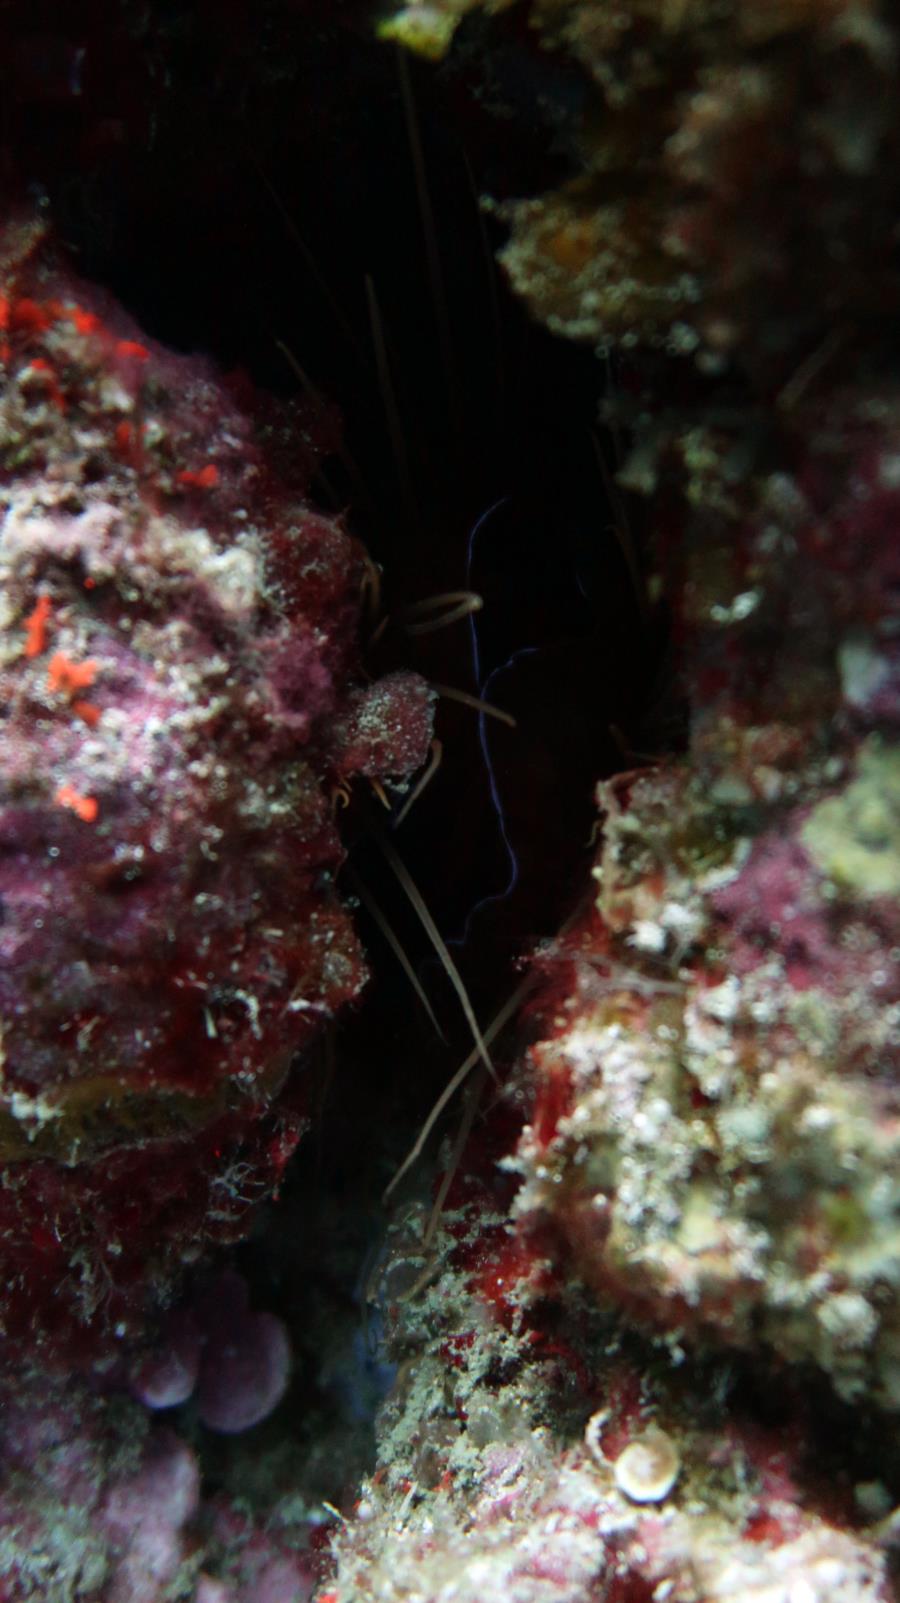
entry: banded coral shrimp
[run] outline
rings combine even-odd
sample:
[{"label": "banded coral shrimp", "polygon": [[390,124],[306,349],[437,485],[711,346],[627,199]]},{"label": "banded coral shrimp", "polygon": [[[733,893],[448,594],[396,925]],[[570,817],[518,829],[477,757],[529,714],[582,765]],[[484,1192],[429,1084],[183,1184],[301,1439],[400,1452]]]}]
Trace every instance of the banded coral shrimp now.
[{"label": "banded coral shrimp", "polygon": [[[109,284],[157,336],[178,347],[201,347],[277,394],[296,422],[274,415],[271,434],[286,454],[308,447],[330,452],[318,485],[322,503],[343,514],[382,572],[384,628],[366,653],[371,672],[415,667],[433,684],[497,705],[517,720],[515,729],[445,695],[437,708],[444,763],[404,817],[408,794],[380,821],[454,957],[481,1031],[490,1030],[516,988],[516,958],[565,916],[587,860],[594,782],[621,761],[611,724],[631,737],[649,667],[627,567],[606,528],[617,519],[590,438],[609,383],[596,358],[530,325],[497,276],[491,254],[500,226],[480,213],[477,196],[538,188],[565,164],[564,140],[552,151],[523,80],[542,84],[560,136],[578,80],[551,62],[473,41],[439,79],[375,43],[361,5],[330,6],[307,5],[300,33],[291,4],[226,4],[215,28],[202,9],[175,2],[149,21],[122,5],[119,29],[104,40],[99,7],[83,7],[84,92],[52,115],[84,137],[74,163],[63,138],[42,146],[31,171],[88,275]],[[359,913],[377,980],[363,1009],[322,1048],[335,1062],[316,1137],[305,1144],[272,1225],[244,1253],[250,1277],[276,1291],[295,1329],[353,1323],[361,1240],[383,1228],[377,1200],[423,1121],[467,1056],[472,1030],[376,842],[358,796],[342,821],[356,874],[384,911],[450,1042],[447,1047],[418,1012],[376,922]],[[422,603],[448,593],[481,595],[482,611],[423,632]],[[100,147],[98,129],[116,113],[122,135]],[[309,1375],[297,1382],[306,1404],[317,1386]],[[153,132],[134,123],[149,108]]]}]

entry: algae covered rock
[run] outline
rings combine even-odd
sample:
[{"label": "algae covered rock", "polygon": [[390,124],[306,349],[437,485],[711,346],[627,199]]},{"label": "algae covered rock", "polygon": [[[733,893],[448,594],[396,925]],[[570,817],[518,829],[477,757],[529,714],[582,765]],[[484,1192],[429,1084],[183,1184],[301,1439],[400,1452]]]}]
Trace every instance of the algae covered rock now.
[{"label": "algae covered rock", "polygon": [[[551,59],[556,55],[583,74],[582,110],[567,141],[573,175],[556,189],[506,202],[500,209],[512,232],[500,256],[512,286],[537,319],[555,332],[605,348],[660,348],[672,355],[697,354],[708,367],[736,357],[752,364],[809,357],[817,344],[839,347],[858,319],[868,322],[874,306],[897,298],[896,264],[880,242],[890,237],[897,196],[896,18],[872,0],[826,0],[757,4],[752,0],[632,0],[617,6],[592,0],[533,0],[526,10],[537,79]],[[494,0],[410,0],[385,25],[384,32],[429,57],[443,56],[462,22],[476,13],[495,20],[489,38],[503,39],[514,30],[505,5]]]},{"label": "algae covered rock", "polygon": [[[547,1035],[530,1049],[526,1079],[536,1100],[518,1155],[526,1181],[515,1207],[553,1220],[589,1283],[643,1321],[676,1333],[821,1365],[842,1395],[900,1408],[900,833],[897,828],[896,489],[892,481],[900,418],[896,397],[839,392],[795,419],[778,473],[729,484],[727,497],[698,496],[685,527],[679,599],[691,717],[688,756],[633,770],[599,787],[602,845],[596,864],[598,903],[547,955]],[[696,446],[674,442],[690,494]],[[704,483],[713,482],[725,459],[722,444],[704,456]]]},{"label": "algae covered rock", "polygon": [[33,1336],[70,1323],[120,1325],[210,1240],[240,1237],[251,1206],[274,1188],[304,1124],[304,1091],[289,1075],[294,1056],[364,983],[364,960],[333,880],[344,855],[333,819],[332,795],[358,771],[401,778],[423,760],[429,736],[431,694],[410,676],[395,676],[385,697],[368,691],[368,722],[354,754],[336,739],[343,713],[363,697],[355,633],[366,558],[339,523],[322,517],[270,466],[264,423],[204,360],[175,356],[141,338],[119,309],[56,266],[31,224],[3,234],[3,385],[0,481],[0,1028],[2,1032],[0,1252],[5,1287],[0,1324],[9,1336]]}]

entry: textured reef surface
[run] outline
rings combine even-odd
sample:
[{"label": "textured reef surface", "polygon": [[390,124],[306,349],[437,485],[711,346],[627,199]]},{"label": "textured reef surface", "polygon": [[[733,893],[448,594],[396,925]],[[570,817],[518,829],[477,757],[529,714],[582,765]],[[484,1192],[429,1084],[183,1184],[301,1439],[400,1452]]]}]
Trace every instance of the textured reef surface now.
[{"label": "textured reef surface", "polygon": [[[559,1025],[529,1053],[536,1112],[519,1149],[525,1180],[515,1207],[553,1216],[588,1278],[634,1312],[682,1334],[694,1330],[822,1365],[845,1398],[873,1395],[890,1408],[900,1407],[900,1243],[898,1169],[898,781],[896,636],[899,502],[893,484],[900,412],[891,392],[839,392],[793,416],[784,466],[731,493],[735,504],[683,551],[683,618],[693,714],[685,761],[622,776],[601,786],[602,842],[596,866],[598,906],[550,952],[570,981]],[[848,569],[849,541],[866,568],[859,586]],[[711,432],[705,442],[708,473],[724,448]]]},{"label": "textured reef surface", "polygon": [[33,1348],[47,1337],[103,1328],[122,1335],[208,1242],[244,1235],[250,1204],[274,1190],[305,1123],[309,1092],[289,1074],[294,1055],[364,984],[362,952],[332,881],[343,857],[332,803],[355,774],[402,780],[427,754],[432,694],[410,674],[366,686],[358,666],[357,629],[365,556],[340,525],[309,508],[299,483],[280,483],[267,451],[267,429],[206,365],[148,345],[121,315],[44,259],[37,228],[10,223],[2,242],[5,269],[0,562],[0,833],[3,1194],[0,1209],[4,1334]]},{"label": "textured reef surface", "polygon": [[[150,42],[137,122],[178,125],[189,102],[222,111],[247,56],[237,120],[288,127],[279,52],[322,104],[322,162],[339,167],[333,92],[315,71],[360,38],[360,102],[375,93],[389,38],[427,58],[446,127],[464,129],[492,230],[460,237],[499,244],[506,294],[579,366],[608,376],[584,426],[600,464],[577,543],[579,595],[597,582],[582,541],[609,545],[645,659],[644,705],[627,728],[597,718],[586,795],[596,822],[560,928],[512,913],[521,880],[563,877],[528,789],[544,786],[537,756],[488,735],[490,688],[547,697],[560,725],[596,704],[560,698],[550,640],[497,649],[495,668],[478,665],[502,583],[489,573],[500,498],[444,560],[440,506],[409,468],[420,439],[395,382],[406,337],[383,318],[363,250],[374,371],[410,523],[405,559],[468,628],[480,774],[430,781],[454,786],[454,832],[400,835],[400,886],[419,903],[402,856],[462,881],[484,814],[502,833],[509,889],[472,892],[479,939],[453,938],[494,1056],[470,1052],[456,1125],[429,1161],[430,1105],[460,1060],[437,1073],[382,975],[366,1014],[362,911],[337,885],[347,852],[384,833],[356,803],[367,790],[397,814],[428,757],[436,695],[411,649],[378,659],[403,609],[363,633],[381,578],[345,514],[317,509],[323,461],[361,479],[324,392],[306,375],[293,410],[207,357],[176,353],[75,270],[43,214],[77,215],[66,177],[49,202],[0,217],[0,1330],[0,1603],[485,1603],[887,1603],[897,1595],[900,1369],[900,397],[896,369],[900,33],[891,7],[864,0],[412,1],[391,16],[266,2],[259,45],[242,6],[204,88],[194,20],[177,5],[155,26],[122,4],[112,54]],[[82,95],[75,42],[26,32],[20,41],[22,129]],[[407,65],[398,76],[439,337],[454,224],[432,202]],[[491,590],[483,637],[472,620],[479,542]],[[480,964],[509,982],[492,1017]],[[413,1140],[387,1215],[376,1198]],[[560,764],[555,814],[582,779]],[[427,601],[405,619],[426,635],[436,608]]]}]

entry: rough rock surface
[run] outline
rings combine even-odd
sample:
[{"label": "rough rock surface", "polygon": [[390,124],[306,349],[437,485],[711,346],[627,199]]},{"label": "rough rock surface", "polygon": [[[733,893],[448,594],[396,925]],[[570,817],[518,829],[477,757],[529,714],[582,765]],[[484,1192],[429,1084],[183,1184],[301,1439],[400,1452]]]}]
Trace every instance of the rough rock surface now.
[{"label": "rough rock surface", "polygon": [[[693,715],[688,756],[601,785],[602,843],[597,862],[598,904],[580,927],[547,952],[549,1037],[530,1051],[536,1109],[519,1151],[527,1182],[515,1206],[556,1217],[589,1279],[627,1307],[676,1331],[706,1331],[748,1348],[767,1341],[785,1358],[814,1360],[828,1371],[844,1396],[873,1395],[892,1408],[900,1407],[900,1222],[898,1097],[900,980],[896,531],[900,507],[893,479],[900,445],[898,398],[882,394],[834,394],[826,407],[806,407],[792,425],[783,467],[732,491],[732,509],[703,519],[682,555],[681,614]],[[726,443],[708,431],[704,472],[713,475]],[[675,444],[688,476],[697,441]]]},{"label": "rough rock surface", "polygon": [[[456,41],[473,79],[498,47],[573,159],[571,182],[509,204],[508,279],[545,326],[613,354],[605,436],[623,495],[644,498],[631,533],[626,503],[611,495],[642,618],[669,627],[668,699],[649,742],[622,731],[623,771],[601,784],[594,878],[567,926],[532,955],[515,1043],[493,1042],[506,1087],[468,1105],[472,1134],[449,1148],[443,1215],[419,1199],[397,1213],[379,1263],[363,1275],[372,1317],[362,1331],[320,1319],[312,1370],[347,1366],[371,1333],[393,1383],[376,1421],[377,1463],[333,1520],[331,1565],[321,1554],[323,1511],[291,1452],[292,1394],[264,1426],[272,1452],[252,1440],[253,1422],[284,1393],[288,1338],[266,1304],[174,1313],[138,1366],[95,1368],[89,1385],[18,1374],[7,1390],[0,1568],[8,1599],[223,1603],[380,1603],[889,1603],[896,1578],[900,1324],[897,1164],[900,977],[900,687],[898,555],[900,404],[891,362],[896,336],[897,34],[892,8],[860,0],[535,1],[530,7],[413,0],[386,29],[434,56]],[[430,697],[402,673],[373,688],[358,675],[352,636],[363,562],[340,528],[308,512],[297,484],[277,484],[254,415],[197,364],[166,355],[9,234],[3,356],[9,370],[3,601],[4,880],[5,1190],[9,1328],[48,1318],[58,1282],[61,1312],[120,1320],[190,1252],[244,1231],[253,1199],[275,1183],[306,1110],[286,1059],[361,981],[360,955],[330,882],[341,854],[329,808],[356,773],[380,782],[424,755]],[[81,1012],[28,1001],[53,966],[52,997],[84,999]],[[232,1434],[246,1503],[223,1469]],[[276,1494],[254,1503],[263,1459]]]},{"label": "rough rock surface", "polygon": [[[4,1284],[0,1320],[6,1335],[31,1339],[71,1324],[121,1325],[208,1241],[242,1236],[250,1207],[275,1186],[303,1125],[303,1090],[289,1074],[293,1058],[364,984],[363,956],[333,881],[343,856],[332,801],[357,772],[402,781],[426,756],[431,694],[410,675],[363,690],[355,636],[365,556],[339,523],[319,516],[271,465],[265,421],[203,361],[151,347],[115,308],[52,262],[33,223],[9,224],[0,241],[4,377],[0,455],[0,1026],[2,1030],[0,1254]],[[315,451],[311,441],[295,470],[301,482]]]}]

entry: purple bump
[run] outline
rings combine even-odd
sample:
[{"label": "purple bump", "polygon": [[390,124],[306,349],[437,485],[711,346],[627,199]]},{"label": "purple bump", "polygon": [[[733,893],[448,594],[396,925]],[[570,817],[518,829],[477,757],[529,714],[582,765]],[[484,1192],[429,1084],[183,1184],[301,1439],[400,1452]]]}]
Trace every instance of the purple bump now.
[{"label": "purple bump", "polygon": [[234,1593],[232,1588],[222,1581],[201,1573],[198,1577],[194,1603],[234,1603]]},{"label": "purple bump", "polygon": [[251,1589],[242,1587],[240,1603],[266,1603],[308,1603],[315,1589],[315,1581],[298,1558],[292,1555],[277,1557],[264,1566],[254,1579]]},{"label": "purple bump", "polygon": [[178,1314],[169,1320],[162,1340],[156,1349],[140,1360],[131,1377],[132,1394],[147,1407],[156,1410],[174,1407],[186,1401],[193,1393],[198,1377],[202,1341],[200,1333],[190,1315]]},{"label": "purple bump", "polygon": [[198,1412],[201,1420],[209,1429],[225,1434],[237,1434],[261,1422],[271,1413],[284,1396],[290,1374],[291,1350],[286,1327],[276,1315],[264,1313],[249,1313],[227,1320],[224,1330],[210,1336],[202,1356],[197,1394]]}]

